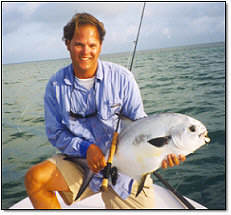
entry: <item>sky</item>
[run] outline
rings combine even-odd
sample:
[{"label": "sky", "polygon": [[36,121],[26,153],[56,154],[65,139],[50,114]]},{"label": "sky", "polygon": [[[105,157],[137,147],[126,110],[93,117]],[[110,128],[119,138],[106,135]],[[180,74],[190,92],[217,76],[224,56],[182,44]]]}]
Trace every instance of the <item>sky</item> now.
[{"label": "sky", "polygon": [[[63,58],[68,58],[69,54],[62,39],[63,33],[63,28],[75,13],[84,12],[90,13],[103,22],[106,30],[106,35],[103,44],[102,54],[124,52],[133,50],[141,15],[143,4],[142,2],[27,2],[2,2],[2,64]],[[137,50],[154,49],[204,43],[225,41],[225,2],[146,2],[145,10]]]}]

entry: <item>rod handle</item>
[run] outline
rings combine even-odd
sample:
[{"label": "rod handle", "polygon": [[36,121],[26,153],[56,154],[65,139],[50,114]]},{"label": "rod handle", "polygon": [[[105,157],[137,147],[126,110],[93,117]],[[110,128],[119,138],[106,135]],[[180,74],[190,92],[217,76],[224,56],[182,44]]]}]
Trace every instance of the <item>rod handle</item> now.
[{"label": "rod handle", "polygon": [[110,149],[110,153],[108,158],[107,165],[104,169],[104,177],[101,184],[101,189],[102,191],[106,191],[108,188],[108,179],[110,174],[112,163],[113,158],[116,150],[116,146],[118,137],[118,132],[114,132],[112,140],[111,148]]},{"label": "rod handle", "polygon": [[119,133],[118,132],[114,132],[112,140],[111,148],[110,149],[110,153],[108,159],[108,163],[111,163],[112,165],[112,161],[116,150],[117,141]]}]

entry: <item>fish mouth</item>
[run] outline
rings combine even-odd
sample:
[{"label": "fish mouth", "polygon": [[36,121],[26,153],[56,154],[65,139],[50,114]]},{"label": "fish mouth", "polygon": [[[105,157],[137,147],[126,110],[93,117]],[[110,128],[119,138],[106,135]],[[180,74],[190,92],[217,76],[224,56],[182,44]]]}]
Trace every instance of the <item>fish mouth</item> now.
[{"label": "fish mouth", "polygon": [[203,139],[207,145],[211,140],[208,136],[208,132],[206,131],[202,133],[198,136],[201,138],[203,138]]}]

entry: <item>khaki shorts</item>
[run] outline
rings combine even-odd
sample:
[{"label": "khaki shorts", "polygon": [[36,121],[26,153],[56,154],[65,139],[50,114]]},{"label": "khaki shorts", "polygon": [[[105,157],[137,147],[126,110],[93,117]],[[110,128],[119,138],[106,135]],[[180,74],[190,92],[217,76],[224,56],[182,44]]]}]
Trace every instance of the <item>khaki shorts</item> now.
[{"label": "khaki shorts", "polygon": [[[138,187],[138,183],[134,181],[131,193],[128,198],[124,200],[117,194],[115,192],[111,187],[106,191],[102,192],[102,198],[105,204],[105,208],[110,209],[150,209],[154,208],[154,197],[153,182],[149,175],[146,179],[144,187],[140,194],[136,197],[135,197]],[[82,183],[83,178],[83,174],[82,169],[75,164],[69,161],[63,160],[64,156],[60,154],[58,154],[48,159],[51,162],[56,165],[59,170],[63,176],[71,192],[59,192],[63,199],[66,204],[69,205],[73,203],[75,198]],[[77,201],[79,201],[96,194],[88,187],[80,197]]]}]

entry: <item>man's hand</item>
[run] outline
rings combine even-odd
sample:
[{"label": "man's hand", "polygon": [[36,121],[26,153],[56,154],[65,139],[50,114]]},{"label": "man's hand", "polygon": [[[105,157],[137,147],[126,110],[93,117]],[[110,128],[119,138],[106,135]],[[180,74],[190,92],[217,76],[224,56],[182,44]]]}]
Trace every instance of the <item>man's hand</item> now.
[{"label": "man's hand", "polygon": [[106,161],[104,156],[101,150],[97,145],[93,144],[91,144],[88,149],[87,152],[86,158],[87,158],[89,168],[94,172],[96,173],[98,172],[106,166]]},{"label": "man's hand", "polygon": [[172,167],[176,165],[179,165],[181,160],[181,162],[184,162],[186,159],[187,158],[183,155],[179,155],[178,157],[174,154],[169,154],[167,157],[167,159],[162,161],[162,168],[166,168],[169,167],[167,166]]}]

